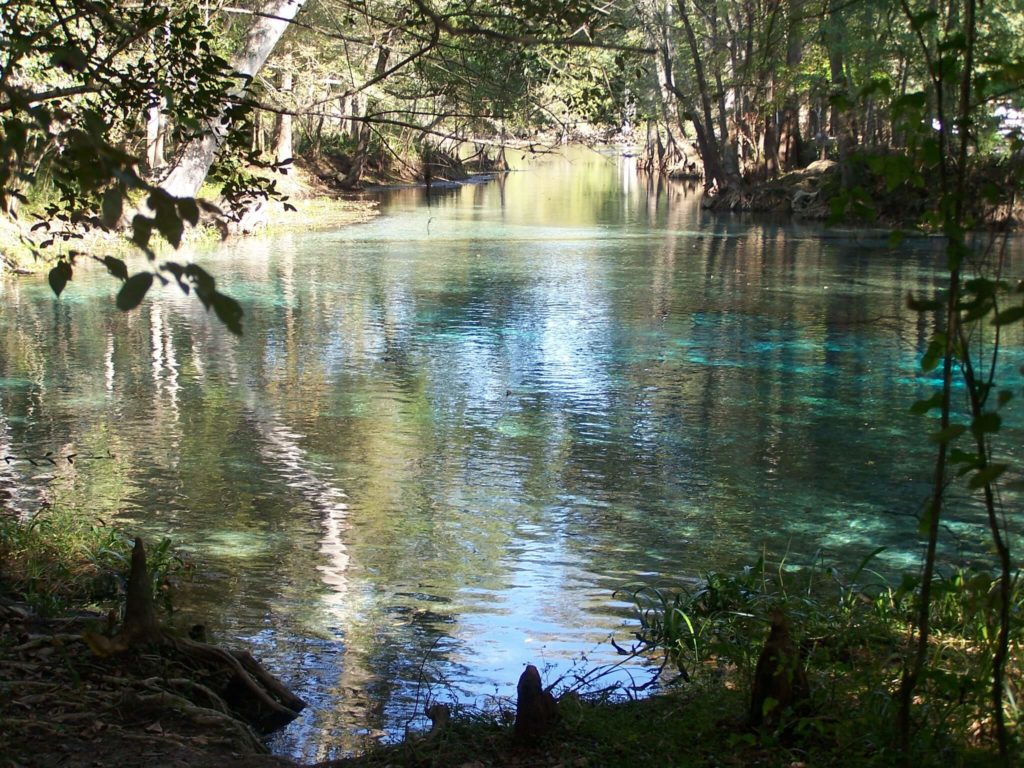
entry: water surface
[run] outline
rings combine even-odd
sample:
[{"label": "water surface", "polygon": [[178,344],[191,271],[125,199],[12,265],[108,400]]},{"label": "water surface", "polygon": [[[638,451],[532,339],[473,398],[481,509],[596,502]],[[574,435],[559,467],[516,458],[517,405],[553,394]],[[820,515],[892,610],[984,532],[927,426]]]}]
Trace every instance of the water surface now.
[{"label": "water surface", "polygon": [[[527,661],[562,673],[583,656],[592,664],[613,659],[608,634],[628,639],[629,607],[612,592],[628,582],[689,577],[753,562],[763,551],[807,563],[821,551],[830,562],[849,565],[883,545],[879,568],[896,571],[917,561],[916,517],[927,494],[932,449],[907,406],[935,385],[917,366],[935,321],[905,308],[906,293],[929,294],[942,282],[936,242],[910,239],[893,251],[885,236],[706,214],[692,189],[648,186],[621,159],[588,153],[537,165],[499,181],[440,191],[405,190],[388,194],[378,220],[344,230],[246,240],[194,254],[245,307],[245,336],[237,340],[176,289],[157,290],[136,313],[120,314],[111,305],[116,286],[98,270],[78,275],[58,302],[40,279],[4,283],[0,331],[0,449],[14,457],[78,454],[76,463],[0,465],[14,508],[32,513],[42,500],[73,505],[152,536],[171,535],[193,553],[199,572],[178,598],[183,622],[200,615],[219,640],[243,639],[313,706],[273,743],[277,751],[320,760],[416,720],[427,696],[478,704],[492,694],[508,695]],[[945,534],[950,558],[985,552],[980,509],[961,497]],[[1011,413],[1002,445],[1020,461],[1020,419]],[[1008,339],[1007,367],[1022,365],[1020,333]]]}]

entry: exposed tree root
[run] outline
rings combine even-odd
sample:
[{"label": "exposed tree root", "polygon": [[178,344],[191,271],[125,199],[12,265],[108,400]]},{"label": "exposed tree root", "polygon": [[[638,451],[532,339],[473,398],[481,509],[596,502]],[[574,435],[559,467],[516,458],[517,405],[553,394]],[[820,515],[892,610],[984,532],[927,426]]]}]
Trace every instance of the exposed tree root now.
[{"label": "exposed tree root", "polygon": [[[199,757],[208,765],[213,744],[222,754],[254,756],[267,753],[259,737],[292,721],[305,704],[247,653],[231,651],[207,643],[179,637],[159,625],[152,602],[143,544],[137,540],[128,587],[124,623],[112,637],[89,626],[103,624],[99,617],[46,622],[8,600],[0,606],[0,754],[37,756],[40,761],[25,764],[69,764],[67,754],[90,759],[87,764],[136,765],[120,759],[92,761],[89,746],[131,740],[145,745],[146,754],[169,756],[166,764],[192,765]],[[75,739],[65,736],[72,727]]]}]

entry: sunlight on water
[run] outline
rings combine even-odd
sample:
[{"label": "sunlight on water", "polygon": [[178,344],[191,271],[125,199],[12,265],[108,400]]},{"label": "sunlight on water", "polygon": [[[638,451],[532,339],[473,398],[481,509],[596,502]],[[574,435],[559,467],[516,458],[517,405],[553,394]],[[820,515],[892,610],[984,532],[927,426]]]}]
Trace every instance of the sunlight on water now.
[{"label": "sunlight on water", "polygon": [[[931,455],[924,422],[906,410],[937,381],[917,368],[935,319],[906,310],[906,293],[929,293],[941,282],[936,242],[910,239],[893,253],[884,235],[705,214],[693,189],[649,186],[633,174],[627,160],[579,152],[491,182],[431,193],[411,188],[383,194],[383,216],[347,230],[241,241],[196,256],[245,307],[245,336],[234,340],[191,297],[159,290],[136,312],[120,315],[111,305],[116,286],[97,270],[83,270],[59,302],[39,279],[4,283],[0,325],[0,449],[8,456],[77,455],[76,462],[35,467],[23,460],[0,465],[0,488],[11,491],[14,509],[32,513],[44,500],[70,504],[150,535],[170,535],[193,553],[199,573],[179,597],[179,621],[201,617],[219,640],[245,639],[312,707],[273,742],[279,752],[320,760],[421,721],[427,696],[476,705],[493,695],[510,695],[525,662],[541,665],[548,678],[616,659],[607,636],[629,640],[630,605],[614,590],[633,581],[673,581],[752,562],[763,552],[808,564],[820,553],[842,569],[884,545],[877,567],[892,574],[917,562],[916,516],[927,493]],[[947,557],[967,559],[985,550],[980,509],[962,493],[954,499],[945,541]],[[1000,445],[1020,463],[1020,407],[1008,415]],[[1019,333],[1007,341],[1006,368],[1024,363]],[[1020,497],[1006,493],[1015,516]]]}]

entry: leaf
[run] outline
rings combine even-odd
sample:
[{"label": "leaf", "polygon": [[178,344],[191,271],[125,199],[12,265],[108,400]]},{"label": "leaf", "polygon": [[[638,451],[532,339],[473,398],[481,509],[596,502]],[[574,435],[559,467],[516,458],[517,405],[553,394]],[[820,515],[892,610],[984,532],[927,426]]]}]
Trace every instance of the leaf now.
[{"label": "leaf", "polygon": [[965,432],[967,427],[961,424],[955,424],[943,429],[929,434],[929,440],[936,443],[945,444],[954,440]]},{"label": "leaf", "polygon": [[921,370],[926,373],[932,371],[943,358],[945,354],[946,340],[945,334],[941,333],[936,333],[931,340],[927,349],[921,360]]},{"label": "leaf", "polygon": [[940,42],[937,49],[942,52],[951,51],[959,52],[965,50],[967,46],[967,39],[963,32],[956,32]]},{"label": "leaf", "polygon": [[996,480],[1007,470],[1007,464],[992,464],[977,471],[972,477],[969,482],[970,489],[979,489],[991,484]]},{"label": "leaf", "polygon": [[919,312],[934,311],[942,308],[942,302],[936,299],[919,299],[914,297],[912,293],[908,293],[907,298],[907,305],[909,309]]},{"label": "leaf", "polygon": [[991,324],[999,326],[1007,325],[1024,320],[1024,305],[1009,308],[999,313],[993,320]]},{"label": "leaf", "polygon": [[957,448],[950,449],[948,462],[952,465],[964,465],[957,474],[961,476],[978,467],[979,461],[977,454]]},{"label": "leaf", "polygon": [[70,264],[65,261],[60,261],[51,269],[48,275],[48,281],[51,288],[58,298],[64,289],[68,281],[72,280],[72,269]]},{"label": "leaf", "polygon": [[932,138],[928,138],[922,143],[921,150],[921,155],[925,165],[932,166],[938,165],[941,160],[941,150],[939,142]]},{"label": "leaf", "polygon": [[193,226],[197,226],[199,219],[199,207],[196,201],[192,198],[182,198],[177,201],[177,206],[180,217]]},{"label": "leaf", "polygon": [[88,60],[85,53],[79,49],[71,46],[62,46],[54,50],[51,57],[51,63],[67,72],[78,71],[84,70],[88,64]]},{"label": "leaf", "polygon": [[115,228],[121,217],[123,208],[123,198],[120,190],[115,187],[111,187],[104,192],[101,204],[101,220],[105,227],[110,228]]},{"label": "leaf", "polygon": [[190,263],[184,269],[184,273],[192,282],[195,288],[196,294],[204,305],[207,310],[211,308],[211,304],[213,297],[216,293],[215,288],[215,281],[213,277],[203,269],[194,263]]},{"label": "leaf", "polygon": [[116,297],[116,306],[123,311],[128,311],[138,306],[153,283],[153,274],[149,272],[140,272],[127,279]]},{"label": "leaf", "polygon": [[912,29],[916,31],[923,29],[928,23],[938,19],[938,13],[934,10],[928,10],[921,13],[910,15],[909,21]]},{"label": "leaf", "polygon": [[132,241],[141,248],[149,253],[149,242],[152,232],[153,220],[140,214],[136,214],[133,218],[132,223]]},{"label": "leaf", "polygon": [[242,335],[241,319],[244,313],[238,302],[232,298],[218,292],[214,292],[212,299],[212,305],[216,315],[229,329],[235,335]]},{"label": "leaf", "polygon": [[155,225],[160,234],[175,248],[179,247],[184,230],[184,221],[178,216],[174,207],[170,206],[161,206],[156,210]]},{"label": "leaf", "polygon": [[942,392],[935,392],[932,396],[926,399],[919,400],[912,404],[910,408],[911,413],[917,415],[923,415],[933,408],[940,408],[942,405]]},{"label": "leaf", "polygon": [[125,262],[112,256],[105,256],[102,261],[111,275],[123,281],[128,280],[128,274]]},{"label": "leaf", "polygon": [[986,434],[995,433],[1000,431],[1002,418],[996,412],[987,412],[981,414],[972,421],[971,426],[971,430],[974,435],[979,438]]}]

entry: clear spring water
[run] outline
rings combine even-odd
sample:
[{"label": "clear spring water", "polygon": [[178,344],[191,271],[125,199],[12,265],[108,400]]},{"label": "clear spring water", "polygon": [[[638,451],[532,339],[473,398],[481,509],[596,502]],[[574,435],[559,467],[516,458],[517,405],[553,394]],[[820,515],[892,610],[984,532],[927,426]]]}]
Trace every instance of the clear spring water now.
[{"label": "clear spring water", "polygon": [[[624,160],[585,152],[533,165],[503,180],[448,190],[403,190],[384,194],[379,219],[350,229],[247,240],[193,254],[245,308],[245,336],[237,340],[177,289],[155,290],[139,311],[124,315],[113,309],[114,282],[98,269],[81,271],[58,302],[40,277],[4,283],[0,335],[0,450],[14,457],[78,454],[77,462],[0,464],[11,507],[31,514],[42,499],[78,507],[152,536],[170,535],[192,553],[198,572],[177,598],[182,621],[203,620],[217,640],[243,639],[312,706],[272,743],[280,753],[323,759],[416,721],[426,696],[477,704],[490,695],[511,695],[524,662],[558,675],[584,654],[591,665],[612,660],[609,633],[628,640],[629,605],[612,593],[627,582],[679,579],[753,562],[762,553],[807,564],[821,550],[830,563],[851,567],[875,547],[886,546],[876,565],[893,572],[913,566],[919,554],[915,518],[927,493],[932,447],[908,406],[935,385],[917,366],[935,320],[906,309],[906,293],[929,293],[942,283],[941,248],[934,240],[907,240],[894,251],[884,235],[707,214],[686,186],[648,186]],[[944,538],[950,558],[985,551],[980,510],[959,493]],[[1020,419],[1011,413],[1000,445],[1021,460]],[[1023,364],[1020,332],[1005,338],[1007,371]],[[1011,490],[1004,499],[1015,517],[1020,501]]]}]

